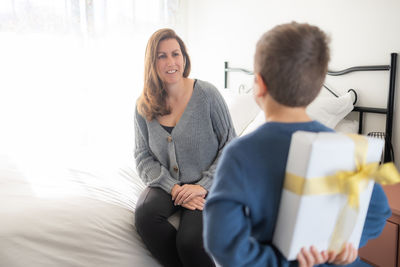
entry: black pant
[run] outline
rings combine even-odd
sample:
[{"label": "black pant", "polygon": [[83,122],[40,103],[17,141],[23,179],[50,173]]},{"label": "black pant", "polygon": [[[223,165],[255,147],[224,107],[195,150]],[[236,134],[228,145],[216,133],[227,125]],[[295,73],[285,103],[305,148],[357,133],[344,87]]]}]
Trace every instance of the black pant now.
[{"label": "black pant", "polygon": [[[147,247],[153,255],[162,265],[171,267],[188,266],[192,267],[199,266],[204,267],[211,266],[215,266],[212,260],[205,251],[203,246],[202,229],[202,212],[198,210],[189,210],[179,206],[175,206],[170,195],[160,188],[151,187],[147,187],[141,195],[136,206],[135,217],[135,224],[138,232]],[[182,210],[180,220],[179,230],[177,230],[169,223],[167,218],[180,209]]]}]

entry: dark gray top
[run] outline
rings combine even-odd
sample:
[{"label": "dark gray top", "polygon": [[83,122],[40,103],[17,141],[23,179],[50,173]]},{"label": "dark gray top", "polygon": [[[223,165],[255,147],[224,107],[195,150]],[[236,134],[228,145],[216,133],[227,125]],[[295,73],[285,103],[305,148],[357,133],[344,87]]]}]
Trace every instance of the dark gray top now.
[{"label": "dark gray top", "polygon": [[167,126],[159,124],[170,134],[171,134],[173,129],[174,129],[174,126]]},{"label": "dark gray top", "polygon": [[135,149],[134,154],[139,175],[146,185],[161,188],[169,193],[175,184],[194,183],[199,184],[209,191],[217,163],[222,150],[228,142],[236,136],[228,109],[223,98],[217,89],[212,84],[198,79],[194,86],[192,95],[179,121],[170,134],[163,128],[156,119],[148,121],[139,114],[136,107],[135,118]]}]

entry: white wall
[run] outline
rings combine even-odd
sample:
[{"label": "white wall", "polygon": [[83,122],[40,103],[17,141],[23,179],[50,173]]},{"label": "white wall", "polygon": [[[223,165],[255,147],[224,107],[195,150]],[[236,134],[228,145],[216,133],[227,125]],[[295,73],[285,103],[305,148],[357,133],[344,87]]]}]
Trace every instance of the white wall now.
[{"label": "white wall", "polygon": [[[219,88],[223,88],[223,61],[229,61],[231,67],[241,67],[252,69],[255,45],[261,34],[278,24],[292,21],[307,22],[318,26],[331,36],[331,55],[330,70],[337,70],[359,65],[383,65],[390,64],[390,52],[400,52],[400,0],[354,0],[350,1],[342,0],[283,0],[279,1],[269,0],[188,0],[181,4],[182,11],[185,15],[185,28],[184,35],[192,60],[192,77],[207,80],[215,84]],[[376,107],[385,107],[387,102],[387,95],[389,84],[389,72],[353,73],[341,78],[328,78],[326,83],[339,92],[345,92],[350,88],[356,88],[360,99],[358,104]],[[398,167],[400,167],[400,116],[398,115],[400,102],[400,92],[396,92],[393,140]],[[376,131],[384,131],[385,117],[381,115],[369,115],[366,121],[365,132]],[[245,85],[249,83],[248,78],[242,76],[238,79],[247,79]],[[399,70],[397,75],[400,80]],[[231,74],[232,79],[236,74]]]}]

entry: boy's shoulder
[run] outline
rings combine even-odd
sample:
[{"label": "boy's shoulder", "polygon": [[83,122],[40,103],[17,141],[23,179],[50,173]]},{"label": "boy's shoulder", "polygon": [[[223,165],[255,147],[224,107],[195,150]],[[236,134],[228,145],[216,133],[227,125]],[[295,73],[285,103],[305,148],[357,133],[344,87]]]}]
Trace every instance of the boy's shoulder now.
[{"label": "boy's shoulder", "polygon": [[246,151],[252,150],[253,148],[259,146],[260,144],[260,140],[264,142],[268,140],[268,135],[272,133],[273,130],[268,123],[263,124],[253,131],[243,136],[238,137],[231,141],[225,149],[229,154],[234,153],[243,153]]}]

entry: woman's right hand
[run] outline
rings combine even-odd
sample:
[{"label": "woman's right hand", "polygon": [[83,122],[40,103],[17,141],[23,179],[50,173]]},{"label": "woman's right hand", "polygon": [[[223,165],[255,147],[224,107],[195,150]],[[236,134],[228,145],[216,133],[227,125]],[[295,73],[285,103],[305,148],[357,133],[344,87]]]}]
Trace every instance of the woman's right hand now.
[{"label": "woman's right hand", "polygon": [[175,200],[176,196],[181,189],[181,186],[178,184],[176,184],[172,187],[171,192],[172,200]]},{"label": "woman's right hand", "polygon": [[[189,200],[181,204],[182,207],[192,210],[203,210],[204,205],[205,201],[205,195],[199,195],[201,196],[197,196],[193,197]],[[178,194],[182,189],[182,186],[175,184],[172,189],[171,192],[172,200],[176,200],[175,199]]]}]

